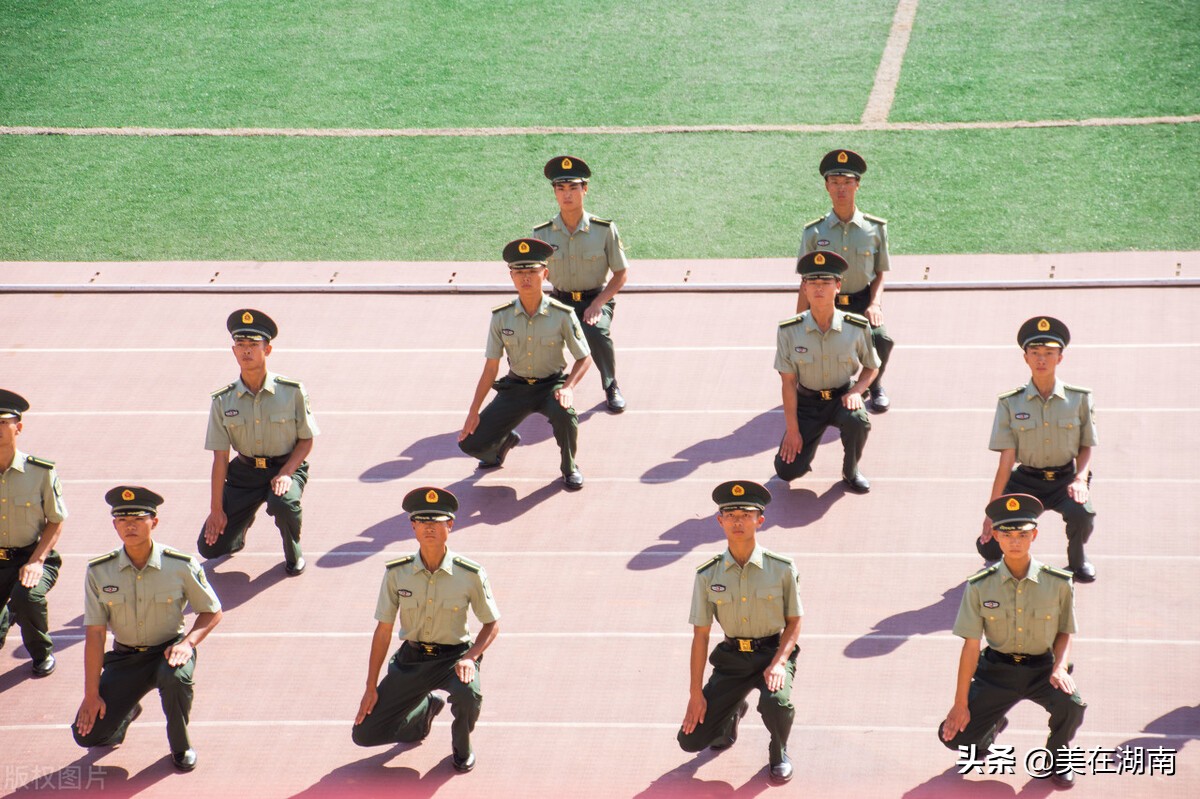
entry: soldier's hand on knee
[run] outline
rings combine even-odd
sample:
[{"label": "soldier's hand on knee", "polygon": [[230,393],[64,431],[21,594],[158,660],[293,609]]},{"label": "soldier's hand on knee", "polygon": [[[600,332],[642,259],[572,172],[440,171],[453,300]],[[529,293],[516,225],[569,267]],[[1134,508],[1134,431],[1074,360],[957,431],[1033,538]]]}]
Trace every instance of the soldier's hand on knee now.
[{"label": "soldier's hand on knee", "polygon": [[703,723],[706,714],[707,704],[706,700],[702,694],[690,697],[682,725],[682,729],[685,734],[691,734],[699,724]]},{"label": "soldier's hand on knee", "polygon": [[474,681],[476,673],[476,665],[474,661],[468,658],[464,658],[457,661],[455,665],[455,672],[459,680],[465,684],[469,684]]},{"label": "soldier's hand on knee", "polygon": [[104,700],[98,696],[92,697],[85,696],[77,712],[76,727],[80,735],[88,735],[91,731],[97,718],[105,718],[106,706]]},{"label": "soldier's hand on knee", "polygon": [[780,455],[782,460],[786,463],[792,463],[803,446],[803,440],[798,432],[786,431],[780,447]]},{"label": "soldier's hand on knee", "polygon": [[271,480],[271,489],[276,496],[283,496],[291,487],[293,483],[293,479],[291,475],[279,474]]},{"label": "soldier's hand on knee", "polygon": [[28,589],[31,589],[37,586],[43,576],[44,568],[42,562],[34,562],[30,561],[19,569],[19,579],[22,586]]},{"label": "soldier's hand on knee", "polygon": [[1089,496],[1089,487],[1085,479],[1078,477],[1068,486],[1068,495],[1075,501],[1080,504],[1087,503]]},{"label": "soldier's hand on knee", "polygon": [[970,713],[967,705],[954,705],[942,725],[942,737],[944,741],[950,741],[961,732],[965,730],[970,721]]},{"label": "soldier's hand on knee", "polygon": [[555,397],[563,409],[570,409],[573,404],[573,389],[563,386],[555,391]]},{"label": "soldier's hand on knee", "polygon": [[985,544],[991,541],[993,537],[992,526],[992,521],[986,517],[983,521],[981,533],[979,537],[979,541],[981,544]]},{"label": "soldier's hand on knee", "polygon": [[872,327],[880,327],[883,323],[883,317],[880,303],[872,303],[866,310],[865,314],[869,322]]},{"label": "soldier's hand on knee", "polygon": [[587,308],[584,313],[583,318],[584,323],[591,325],[595,325],[602,315],[603,305],[593,301]]},{"label": "soldier's hand on knee", "polygon": [[861,410],[865,407],[862,394],[852,391],[842,396],[842,403],[844,408],[851,411]]},{"label": "soldier's hand on knee", "polygon": [[357,725],[362,723],[365,719],[372,711],[378,700],[377,688],[373,685],[368,685],[360,702],[360,706],[354,723]]},{"label": "soldier's hand on knee", "polygon": [[193,656],[195,651],[191,644],[184,640],[167,648],[164,652],[164,656],[170,666],[174,668],[186,664]]},{"label": "soldier's hand on knee", "polygon": [[783,687],[786,675],[785,669],[783,663],[777,663],[765,670],[763,674],[767,688],[772,693],[778,691]]},{"label": "soldier's hand on knee", "polygon": [[227,521],[226,514],[222,511],[212,511],[206,519],[204,527],[204,540],[209,546],[213,545],[224,531]]},{"label": "soldier's hand on knee", "polygon": [[479,415],[475,412],[471,412],[466,419],[458,437],[458,441],[461,442],[470,435],[476,431],[479,423]]},{"label": "soldier's hand on knee", "polygon": [[1067,694],[1074,694],[1076,690],[1076,685],[1071,674],[1068,671],[1067,665],[1063,664],[1055,668],[1049,678],[1052,685]]}]

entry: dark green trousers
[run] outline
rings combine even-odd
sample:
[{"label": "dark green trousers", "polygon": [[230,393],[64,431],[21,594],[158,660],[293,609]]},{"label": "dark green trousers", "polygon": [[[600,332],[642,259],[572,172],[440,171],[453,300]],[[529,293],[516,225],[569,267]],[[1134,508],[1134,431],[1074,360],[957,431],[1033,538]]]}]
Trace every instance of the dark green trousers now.
[{"label": "dark green trousers", "polygon": [[708,660],[714,669],[703,691],[707,704],[705,719],[689,735],[680,730],[677,739],[682,749],[689,752],[701,751],[728,735],[739,705],[754,688],[760,692],[757,708],[770,735],[770,763],[780,763],[785,752],[795,713],[790,697],[799,647],[795,647],[785,662],[785,677],[783,686],[776,692],[768,692],[763,674],[777,650],[770,649],[744,654],[723,641],[715,647]]},{"label": "dark green trousers", "polygon": [[[874,388],[880,384],[894,346],[894,342],[888,335],[885,325],[870,328],[873,345],[879,356],[881,363],[878,373],[869,388]],[[862,291],[847,295],[839,295],[836,305],[837,310],[847,311],[865,316],[870,303],[870,286]],[[841,302],[843,296],[847,301],[847,305]]]},{"label": "dark green trousers", "polygon": [[463,452],[484,462],[494,462],[500,447],[515,428],[532,413],[539,413],[549,420],[561,453],[561,472],[565,477],[576,469],[575,457],[578,431],[578,418],[574,408],[562,408],[553,393],[566,382],[563,375],[556,379],[531,385],[519,378],[511,377],[502,378],[493,384],[497,396],[480,412],[478,428],[458,444]]},{"label": "dark green trousers", "polygon": [[270,486],[270,482],[278,473],[282,465],[258,470],[236,457],[230,462],[222,497],[222,506],[227,518],[225,531],[212,546],[205,543],[203,526],[197,541],[198,552],[205,558],[211,558],[237,551],[244,546],[246,533],[260,507],[265,503],[268,515],[272,516],[281,535],[286,562],[293,565],[301,556],[300,542],[302,522],[301,499],[308,475],[308,462],[302,463],[294,473],[291,487],[283,496],[276,496]]},{"label": "dark green trousers", "polygon": [[1049,711],[1049,733],[1046,748],[1053,752],[1068,745],[1082,723],[1086,707],[1078,692],[1068,695],[1052,685],[1049,680],[1053,663],[1042,666],[1017,665],[990,660],[986,649],[981,655],[968,694],[969,721],[966,729],[947,742],[942,737],[940,724],[937,737],[948,749],[957,750],[959,746],[976,745],[978,753],[985,753],[994,741],[997,723],[1020,701],[1026,699],[1033,701]]},{"label": "dark green trousers", "polygon": [[843,463],[843,475],[851,475],[856,471],[872,424],[865,409],[850,411],[842,405],[841,397],[823,400],[797,395],[797,417],[803,447],[790,464],[784,462],[778,450],[774,462],[776,474],[785,481],[797,479],[811,470],[811,465],[825,430],[832,425],[839,429],[844,452]]},{"label": "dark green trousers", "polygon": [[387,673],[378,686],[378,701],[371,713],[352,729],[352,739],[359,747],[418,742],[424,738],[431,690],[447,691],[453,719],[451,729],[453,751],[462,760],[471,754],[470,737],[480,714],[482,703],[480,680],[482,656],[477,660],[475,679],[469,684],[462,683],[454,671],[455,665],[470,645],[465,644],[450,648],[435,656],[425,655],[406,641],[390,660]]},{"label": "dark green trousers", "polygon": [[570,295],[565,293],[554,293],[555,298],[573,308],[591,352],[593,362],[602,380],[602,386],[605,390],[616,381],[615,364],[615,348],[611,335],[611,324],[615,309],[615,299],[607,302],[603,307],[600,317],[595,324],[587,324],[582,317],[593,300],[585,299],[578,301],[570,300]]},{"label": "dark green trousers", "polygon": [[52,550],[45,559],[42,578],[34,588],[28,590],[19,582],[19,570],[27,562],[35,547],[30,546],[22,556],[0,561],[0,647],[4,644],[8,632],[14,620],[20,627],[22,640],[35,663],[43,661],[53,653],[53,643],[49,634],[47,593],[55,585],[61,564],[61,558],[57,552]]},{"label": "dark green trousers", "polygon": [[[1079,503],[1069,496],[1068,489],[1075,477],[1073,469],[1054,481],[1047,481],[1014,469],[1004,489],[1004,494],[1019,493],[1034,496],[1042,502],[1044,508],[1061,515],[1065,523],[1065,531],[1067,539],[1068,569],[1078,571],[1085,561],[1084,546],[1094,530],[1095,512],[1090,500],[1086,503]],[[999,560],[1004,556],[994,536],[987,544],[980,544],[976,538],[977,551],[986,560]]]},{"label": "dark green trousers", "polygon": [[187,727],[193,700],[193,678],[196,656],[181,666],[171,668],[163,654],[166,645],[151,647],[147,652],[120,652],[113,650],[105,654],[100,683],[100,694],[106,705],[105,718],[98,718],[87,736],[81,736],[73,722],[72,729],[77,744],[84,747],[111,746],[120,744],[124,739],[133,709],[148,692],[157,688],[167,724],[167,736],[171,752],[181,752],[191,747]]}]

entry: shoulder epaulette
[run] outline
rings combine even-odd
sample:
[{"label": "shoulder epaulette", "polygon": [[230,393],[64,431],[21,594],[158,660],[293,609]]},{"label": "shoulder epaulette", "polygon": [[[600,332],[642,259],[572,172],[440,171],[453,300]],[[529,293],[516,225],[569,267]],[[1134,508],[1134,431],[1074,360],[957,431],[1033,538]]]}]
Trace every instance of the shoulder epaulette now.
[{"label": "shoulder epaulette", "polygon": [[794,566],[794,559],[767,550],[763,550],[764,557],[768,557],[786,564],[790,566]]},{"label": "shoulder epaulette", "polygon": [[291,386],[298,388],[302,388],[302,383],[297,380],[277,376],[275,379],[275,383]]},{"label": "shoulder epaulette", "polygon": [[1061,578],[1070,580],[1073,579],[1073,573],[1067,570],[1062,569],[1043,564],[1041,568],[1041,571],[1049,573]]},{"label": "shoulder epaulette", "polygon": [[974,583],[993,573],[997,570],[999,565],[997,564],[982,569],[967,578],[967,583]]},{"label": "shoulder epaulette", "polygon": [[541,230],[550,227],[552,224],[552,220],[536,226],[532,229],[535,231]]},{"label": "shoulder epaulette", "polygon": [[804,227],[806,229],[814,226],[818,224],[823,221],[825,217],[819,217],[805,224]]},{"label": "shoulder epaulette", "polygon": [[119,550],[114,550],[108,553],[89,560],[88,565],[91,566],[98,565],[117,557]]},{"label": "shoulder epaulette", "polygon": [[598,224],[604,226],[611,226],[613,223],[613,221],[609,219],[605,219],[597,217],[591,217],[591,223]]},{"label": "shoulder epaulette", "polygon": [[214,399],[228,392],[234,388],[237,382],[233,382],[213,392],[209,395]]},{"label": "shoulder epaulette", "polygon": [[715,565],[723,559],[723,555],[718,554],[705,562],[696,569],[697,573],[701,573]]},{"label": "shoulder epaulette", "polygon": [[879,217],[864,213],[863,216],[867,220],[881,224],[886,224],[887,220]]},{"label": "shoulder epaulette", "polygon": [[26,455],[26,462],[27,462],[45,469],[51,469],[55,467],[55,462],[47,460],[31,455]]},{"label": "shoulder epaulette", "polygon": [[406,564],[411,562],[415,559],[415,555],[409,555],[389,561],[385,564],[387,569]]},{"label": "shoulder epaulette", "polygon": [[162,552],[164,556],[169,557],[188,562],[194,561],[191,555],[173,550],[164,548]]},{"label": "shoulder epaulette", "polygon": [[1002,399],[1014,396],[1020,393],[1024,390],[1024,386],[999,394],[998,399]]},{"label": "shoulder epaulette", "polygon": [[492,309],[492,313],[496,313],[509,307],[513,304],[514,300],[510,300],[496,306]]},{"label": "shoulder epaulette", "polygon": [[869,328],[870,326],[869,320],[864,316],[855,313],[847,312],[845,314],[845,320],[851,324],[863,328]]},{"label": "shoulder epaulette", "polygon": [[779,328],[784,328],[795,324],[800,322],[803,314],[799,314],[797,315],[781,321],[779,324]]},{"label": "shoulder epaulette", "polygon": [[457,565],[474,573],[478,574],[482,569],[481,565],[460,556],[456,556],[453,561]]},{"label": "shoulder epaulette", "polygon": [[561,310],[569,312],[573,314],[574,310],[572,307],[554,298],[550,298],[548,304]]},{"label": "shoulder epaulette", "polygon": [[1085,393],[1091,393],[1092,389],[1086,387],[1082,387],[1068,384],[1064,384],[1064,388],[1070,390]]}]

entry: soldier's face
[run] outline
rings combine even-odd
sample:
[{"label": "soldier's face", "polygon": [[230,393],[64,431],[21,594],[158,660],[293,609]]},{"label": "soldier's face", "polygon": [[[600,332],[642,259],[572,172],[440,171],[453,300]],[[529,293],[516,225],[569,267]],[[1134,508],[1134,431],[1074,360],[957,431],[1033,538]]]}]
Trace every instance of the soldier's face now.
[{"label": "soldier's face", "polygon": [[1037,539],[1037,528],[1025,531],[992,531],[1003,553],[1012,556],[1022,556],[1028,554],[1033,542]]},{"label": "soldier's face", "polygon": [[416,538],[419,544],[424,545],[445,546],[449,533],[453,526],[453,520],[441,521],[410,520]]},{"label": "soldier's face", "polygon": [[239,339],[234,342],[232,349],[240,368],[265,368],[266,358],[271,352],[271,343],[261,340]]},{"label": "soldier's face", "polygon": [[113,525],[119,536],[126,547],[138,547],[143,546],[149,542],[153,529],[158,525],[158,518],[154,516],[122,516],[113,518]]},{"label": "soldier's face", "polygon": [[806,298],[810,306],[828,304],[832,303],[841,286],[841,281],[833,278],[823,277],[802,278],[802,287]]},{"label": "soldier's face", "polygon": [[510,269],[510,276],[516,289],[521,293],[531,292],[535,293],[541,291],[542,285],[548,273],[545,267],[530,269]]},{"label": "soldier's face", "polygon": [[555,198],[561,212],[574,213],[581,211],[588,188],[587,184],[575,182],[561,182],[553,184]]},{"label": "soldier's face", "polygon": [[22,423],[14,417],[5,417],[0,419],[0,446],[8,447],[15,446],[15,440],[23,428]]},{"label": "soldier's face", "polygon": [[729,542],[744,541],[752,539],[765,520],[765,516],[755,511],[738,510],[718,511],[717,520]]},{"label": "soldier's face", "polygon": [[832,175],[825,178],[826,189],[834,205],[842,205],[854,203],[857,190],[859,186],[859,179],[845,175]]},{"label": "soldier's face", "polygon": [[1061,362],[1063,357],[1061,348],[1041,345],[1032,345],[1025,349],[1024,359],[1034,375],[1042,375],[1046,374],[1053,375],[1057,366]]}]

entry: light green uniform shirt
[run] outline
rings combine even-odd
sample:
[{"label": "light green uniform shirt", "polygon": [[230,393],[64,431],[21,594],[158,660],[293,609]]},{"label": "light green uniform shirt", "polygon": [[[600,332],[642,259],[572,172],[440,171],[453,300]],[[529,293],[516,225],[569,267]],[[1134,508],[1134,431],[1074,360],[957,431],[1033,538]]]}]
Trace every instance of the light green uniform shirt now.
[{"label": "light green uniform shirt", "polygon": [[1005,654],[1040,655],[1050,651],[1057,633],[1075,634],[1076,630],[1073,586],[1069,572],[1050,568],[1033,558],[1027,576],[1020,580],[1015,579],[1003,561],[968,579],[952,632],[963,639],[980,639],[985,636],[989,647]]},{"label": "light green uniform shirt", "polygon": [[50,462],[34,458],[16,449],[11,465],[0,474],[0,548],[15,548],[26,547],[36,543],[47,523],[62,522],[68,515],[62,496],[61,484],[55,470]]},{"label": "light green uniform shirt", "polygon": [[798,384],[810,390],[819,390],[841,388],[857,375],[862,367],[879,368],[880,362],[864,317],[835,310],[829,330],[822,333],[809,311],[781,322],[777,333],[776,372],[796,375]]},{"label": "light green uniform shirt", "polygon": [[842,295],[855,293],[868,287],[878,274],[890,270],[887,239],[886,220],[863,213],[856,207],[852,218],[844,224],[832,210],[826,217],[810,223],[804,229],[799,257],[816,250],[832,251],[842,256],[848,263],[841,290]]},{"label": "light green uniform shirt", "polygon": [[184,633],[184,609],[189,602],[196,613],[215,612],[221,609],[220,601],[207,581],[203,570],[193,557],[164,547],[161,543],[153,540],[151,554],[144,568],[138,570],[130,560],[123,547],[91,560],[88,565],[85,583],[85,626],[108,625],[117,641],[128,646],[155,646],[175,639]]},{"label": "light green uniform shirt", "polygon": [[560,213],[551,221],[533,228],[532,236],[553,245],[556,249],[548,261],[549,279],[557,291],[590,291],[606,286],[609,271],[615,273],[625,270],[628,265],[616,224],[608,220],[599,219],[584,211],[578,226],[573,233],[569,233]]},{"label": "light green uniform shirt", "polygon": [[1065,465],[1073,461],[1082,446],[1091,447],[1098,444],[1091,390],[1067,385],[1057,379],[1050,398],[1043,401],[1032,380],[1025,387],[1000,395],[994,421],[989,448],[994,451],[1016,449],[1016,462],[1036,468],[1051,468]]},{"label": "light green uniform shirt", "polygon": [[447,550],[440,567],[432,573],[426,569],[419,553],[403,557],[389,562],[380,588],[375,617],[378,622],[394,625],[398,612],[400,618],[399,639],[408,641],[453,645],[471,641],[467,620],[467,609],[471,609],[478,620],[485,624],[499,619],[500,615],[492,594],[486,573],[481,565]]},{"label": "light green uniform shirt", "polygon": [[711,559],[699,568],[695,579],[689,623],[698,627],[710,627],[715,616],[726,636],[738,638],[760,638],[780,633],[785,627],[787,618],[803,616],[798,586],[799,578],[793,561],[756,545],[745,567],[739,566],[729,550]]},{"label": "light green uniform shirt", "polygon": [[527,314],[518,298],[493,309],[485,351],[485,358],[497,359],[506,354],[511,372],[523,378],[544,378],[564,371],[566,362],[563,352],[564,343],[576,361],[590,355],[590,350],[585,340],[578,320],[571,307],[544,295],[538,310],[532,317]]},{"label": "light green uniform shirt", "polygon": [[205,449],[213,451],[235,450],[242,455],[260,457],[277,457],[291,453],[299,439],[311,439],[320,432],[311,410],[308,396],[302,384],[267,371],[263,388],[256,395],[250,391],[240,377],[235,383],[213,394],[206,438]]}]

